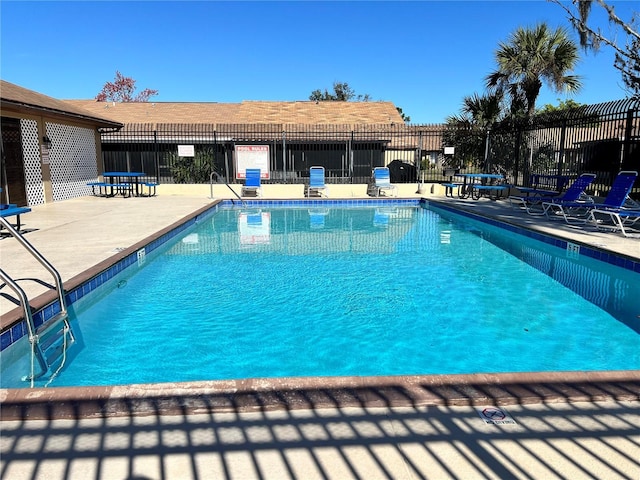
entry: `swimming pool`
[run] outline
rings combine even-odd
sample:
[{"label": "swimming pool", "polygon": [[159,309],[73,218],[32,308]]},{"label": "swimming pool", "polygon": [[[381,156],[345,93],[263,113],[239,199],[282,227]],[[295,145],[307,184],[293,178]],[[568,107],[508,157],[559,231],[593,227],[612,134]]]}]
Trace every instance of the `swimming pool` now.
[{"label": "swimming pool", "polygon": [[[193,226],[130,269],[73,306],[74,329],[79,340],[64,370],[52,385],[91,385],[288,376],[379,375],[482,372],[635,369],[639,365],[638,289],[637,274],[441,210],[416,207],[324,208],[268,208],[245,210],[224,209]],[[3,372],[3,386],[22,386],[16,378]]]}]

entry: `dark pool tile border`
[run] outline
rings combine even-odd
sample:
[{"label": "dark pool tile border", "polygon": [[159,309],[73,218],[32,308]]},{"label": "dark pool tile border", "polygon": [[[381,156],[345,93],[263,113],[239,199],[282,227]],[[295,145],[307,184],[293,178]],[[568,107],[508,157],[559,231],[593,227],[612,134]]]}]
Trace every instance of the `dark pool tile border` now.
[{"label": "dark pool tile border", "polygon": [[311,199],[245,199],[242,204],[237,200],[225,200],[221,203],[223,208],[236,208],[240,206],[245,206],[249,208],[260,208],[295,207],[304,208],[321,206],[324,207],[350,207],[399,206],[416,206],[420,204],[420,199],[414,198],[394,198],[386,197],[384,198],[352,199],[327,199],[323,198]]},{"label": "dark pool tile border", "polygon": [[568,244],[580,245],[579,254],[602,262],[638,273],[640,273],[640,261],[602,249],[584,244],[578,241],[564,239],[504,221],[499,221],[495,219],[454,207],[441,202],[430,200],[422,200],[426,205],[431,206],[490,225],[507,230],[561,249],[566,250]]}]

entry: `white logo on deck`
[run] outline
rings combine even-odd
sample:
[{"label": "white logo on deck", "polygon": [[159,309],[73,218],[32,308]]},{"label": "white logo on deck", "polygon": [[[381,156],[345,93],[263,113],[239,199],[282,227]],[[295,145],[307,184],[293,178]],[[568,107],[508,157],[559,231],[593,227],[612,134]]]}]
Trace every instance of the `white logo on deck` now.
[{"label": "white logo on deck", "polygon": [[503,409],[495,407],[478,407],[477,411],[480,416],[486,424],[501,425],[513,424],[517,424],[515,420]]}]

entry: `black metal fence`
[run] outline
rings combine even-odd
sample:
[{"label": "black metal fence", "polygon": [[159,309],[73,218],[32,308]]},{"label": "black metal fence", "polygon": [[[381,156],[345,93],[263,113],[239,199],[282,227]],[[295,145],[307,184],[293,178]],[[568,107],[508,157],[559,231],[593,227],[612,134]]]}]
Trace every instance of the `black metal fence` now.
[{"label": "black metal fence", "polygon": [[[128,124],[120,132],[102,132],[103,169],[114,171],[142,171],[160,183],[209,183],[212,170],[229,183],[242,183],[238,163],[238,146],[249,145],[267,146],[269,177],[264,183],[306,183],[310,166],[324,166],[328,183],[367,183],[375,166],[389,166],[393,183],[442,182],[453,172],[501,172],[512,184],[529,186],[532,174],[576,176],[584,172],[597,173],[597,179],[592,188],[604,195],[619,170],[640,170],[640,101],[622,100],[538,116],[526,122],[504,122],[490,130],[464,129],[443,125],[380,125],[190,124]],[[634,195],[640,194],[640,185],[635,186]],[[182,156],[182,147],[192,152]]]}]

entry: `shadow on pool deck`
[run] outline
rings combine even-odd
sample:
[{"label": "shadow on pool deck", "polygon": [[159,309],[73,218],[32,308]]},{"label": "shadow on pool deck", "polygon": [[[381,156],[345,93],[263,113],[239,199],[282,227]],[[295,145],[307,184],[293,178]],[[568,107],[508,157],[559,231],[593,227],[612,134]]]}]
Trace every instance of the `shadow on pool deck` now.
[{"label": "shadow on pool deck", "polygon": [[158,413],[142,417],[135,415],[86,419],[11,421],[2,423],[0,477],[15,480],[44,478],[134,479],[306,479],[400,479],[435,478],[494,479],[517,478],[538,479],[569,478],[640,479],[640,409],[637,402],[614,401],[517,405],[492,410],[493,419],[506,417],[514,423],[499,425],[488,424],[479,416],[482,409],[468,406],[340,407],[341,399],[335,398],[336,407],[323,408],[309,399],[310,408],[272,411],[265,409],[254,412],[203,413],[177,412],[170,416]]},{"label": "shadow on pool deck", "polygon": [[[255,380],[105,387],[1,390],[0,478],[12,480],[46,478],[141,479],[275,478],[398,479],[433,478],[615,478],[640,479],[640,370],[620,372],[587,372],[444,376],[364,377]],[[65,281],[118,254],[117,249],[130,246],[211,202],[204,198],[158,197],[147,199],[78,199],[35,208],[24,220],[31,232],[25,236],[59,269]],[[640,258],[640,241],[600,232],[585,232],[553,222],[530,218],[500,202],[470,202],[451,200],[460,207],[619,252],[632,258]],[[514,417],[516,425],[485,425],[475,407],[499,405]],[[25,278],[36,274],[22,268],[24,256],[8,239],[1,240],[3,265],[17,266]]]}]

